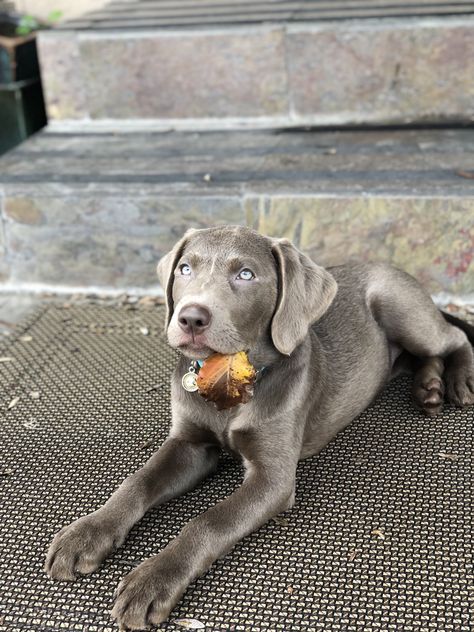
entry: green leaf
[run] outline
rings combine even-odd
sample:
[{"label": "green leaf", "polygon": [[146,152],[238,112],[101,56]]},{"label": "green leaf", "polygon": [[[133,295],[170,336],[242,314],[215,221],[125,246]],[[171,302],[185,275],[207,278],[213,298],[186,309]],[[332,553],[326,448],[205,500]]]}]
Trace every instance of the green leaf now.
[{"label": "green leaf", "polygon": [[54,23],[60,20],[63,16],[63,12],[60,10],[54,10],[49,13],[47,17],[47,21],[51,23]]},{"label": "green leaf", "polygon": [[19,24],[16,29],[16,33],[19,35],[26,35],[38,29],[40,25],[38,21],[34,16],[30,15],[25,15],[20,18]]}]

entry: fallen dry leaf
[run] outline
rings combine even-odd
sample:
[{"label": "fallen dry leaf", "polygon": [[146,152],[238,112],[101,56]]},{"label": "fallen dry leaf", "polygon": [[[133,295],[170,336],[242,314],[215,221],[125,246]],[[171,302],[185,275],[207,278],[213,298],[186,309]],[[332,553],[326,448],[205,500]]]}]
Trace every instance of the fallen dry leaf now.
[{"label": "fallen dry leaf", "polygon": [[289,525],[289,521],[286,518],[277,516],[272,519],[276,524],[277,524],[281,526],[287,526]]},{"label": "fallen dry leaf", "polygon": [[460,307],[457,305],[453,303],[449,303],[443,308],[447,311],[453,313],[451,312],[456,312],[460,311]]},{"label": "fallen dry leaf", "polygon": [[14,359],[13,357],[5,356],[4,357],[0,357],[0,363],[4,363],[13,361]]},{"label": "fallen dry leaf", "polygon": [[253,394],[253,384],[255,380],[255,368],[250,364],[246,352],[240,352],[231,355],[213,354],[205,361],[198,374],[197,378],[198,392],[208,401],[214,402],[218,410],[226,409],[238,404],[248,402]]},{"label": "fallen dry leaf", "polygon": [[357,556],[357,555],[360,551],[360,549],[354,549],[348,552],[348,560],[350,561],[354,561],[354,560]]},{"label": "fallen dry leaf", "polygon": [[39,427],[36,419],[32,417],[29,420],[22,423],[23,427],[27,428],[25,429],[33,430]]},{"label": "fallen dry leaf", "polygon": [[385,535],[382,529],[377,528],[377,529],[372,530],[371,535],[376,536],[380,539],[385,539]]},{"label": "fallen dry leaf", "polygon": [[457,173],[458,176],[468,179],[474,179],[474,172],[470,172],[463,170],[458,170]]},{"label": "fallen dry leaf", "polygon": [[440,452],[439,451],[438,456],[446,460],[456,461],[459,459],[459,455],[454,453],[450,453]]},{"label": "fallen dry leaf", "polygon": [[9,410],[15,407],[18,403],[20,399],[20,397],[14,397],[16,398],[12,399],[8,405],[7,409]]},{"label": "fallen dry leaf", "polygon": [[148,306],[154,306],[157,301],[157,297],[148,295],[143,297],[138,301],[138,305],[141,306],[147,307]]},{"label": "fallen dry leaf", "polygon": [[156,391],[157,391],[164,387],[164,385],[163,383],[160,383],[153,385],[145,390],[146,393],[150,393]]},{"label": "fallen dry leaf", "polygon": [[287,587],[287,591],[289,594],[293,594],[294,590],[295,589],[291,586],[289,586]]},{"label": "fallen dry leaf", "polygon": [[200,621],[196,619],[190,618],[184,618],[182,619],[177,619],[173,620],[173,623],[181,627],[188,629],[204,629],[205,625]]},{"label": "fallen dry leaf", "polygon": [[138,447],[141,449],[145,449],[150,447],[155,444],[158,440],[158,437],[153,437],[151,438],[146,440]]}]

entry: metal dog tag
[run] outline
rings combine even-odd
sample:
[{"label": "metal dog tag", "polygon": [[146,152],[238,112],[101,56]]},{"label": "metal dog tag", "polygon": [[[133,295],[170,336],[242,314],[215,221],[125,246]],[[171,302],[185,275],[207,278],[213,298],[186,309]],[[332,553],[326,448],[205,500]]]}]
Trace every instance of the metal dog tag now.
[{"label": "metal dog tag", "polygon": [[185,390],[189,392],[194,392],[198,390],[197,379],[194,367],[190,366],[187,373],[184,374],[182,378],[182,385]]}]

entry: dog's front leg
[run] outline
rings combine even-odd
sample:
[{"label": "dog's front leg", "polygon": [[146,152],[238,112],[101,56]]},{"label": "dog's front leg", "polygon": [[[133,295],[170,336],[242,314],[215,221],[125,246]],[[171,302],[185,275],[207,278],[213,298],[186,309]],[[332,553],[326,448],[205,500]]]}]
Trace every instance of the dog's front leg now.
[{"label": "dog's front leg", "polygon": [[247,463],[247,472],[242,486],[230,496],[188,523],[179,535],[173,540],[157,555],[145,561],[126,576],[117,589],[116,600],[112,613],[122,629],[141,629],[153,624],[158,624],[166,619],[186,589],[188,584],[210,567],[215,560],[224,555],[242,538],[252,532],[275,515],[291,506],[293,502],[297,456],[286,461],[276,455],[262,463]]},{"label": "dog's front leg", "polygon": [[131,528],[144,514],[151,507],[164,502],[189,490],[214,470],[217,464],[219,449],[209,444],[190,442],[176,437],[167,439],[161,447],[147,462],[142,468],[127,478],[102,507],[90,514],[80,518],[57,533],[47,553],[45,571],[56,580],[73,580],[77,574],[87,574],[93,572],[114,549],[122,544]]}]

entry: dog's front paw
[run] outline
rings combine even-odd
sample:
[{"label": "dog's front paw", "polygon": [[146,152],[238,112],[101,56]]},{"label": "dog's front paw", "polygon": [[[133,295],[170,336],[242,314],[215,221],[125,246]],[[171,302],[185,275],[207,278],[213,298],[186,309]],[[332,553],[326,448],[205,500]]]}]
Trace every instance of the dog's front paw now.
[{"label": "dog's front paw", "polygon": [[96,570],[107,556],[124,541],[124,536],[115,532],[113,528],[95,512],[77,520],[60,530],[53,539],[46,556],[45,570],[53,579],[71,581],[75,579],[78,574],[88,574]]},{"label": "dog's front paw", "polygon": [[125,577],[117,588],[115,602],[111,615],[116,621],[121,629],[136,630],[145,629],[152,625],[157,625],[166,620],[186,589],[188,582],[183,577],[182,568],[180,569],[173,563],[169,563],[166,551],[149,559],[142,563]]}]

